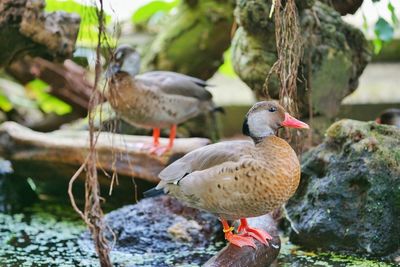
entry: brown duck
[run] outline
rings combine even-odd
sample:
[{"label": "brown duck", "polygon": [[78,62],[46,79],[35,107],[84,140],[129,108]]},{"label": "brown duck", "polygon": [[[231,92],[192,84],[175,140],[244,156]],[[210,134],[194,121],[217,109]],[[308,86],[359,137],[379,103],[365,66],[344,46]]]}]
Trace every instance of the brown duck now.
[{"label": "brown duck", "polygon": [[[147,72],[139,75],[140,63],[140,56],[133,48],[124,45],[117,48],[107,71],[107,76],[109,79],[109,87],[106,96],[114,110],[127,122],[141,128],[153,128],[153,144],[150,148],[151,151],[160,154],[172,148],[174,139],[176,134],[176,125],[181,123],[204,112],[212,111],[216,109],[212,99],[211,93],[205,89],[207,83],[203,80],[174,72],[162,71],[157,71]],[[160,132],[160,128],[165,128],[170,127],[170,136],[168,146],[160,146],[159,140]]]},{"label": "brown duck", "polygon": [[[254,238],[265,244],[271,238],[269,234],[262,230],[249,227],[245,218],[259,216],[271,212],[289,199],[297,189],[300,177],[300,165],[295,152],[286,141],[276,136],[277,130],[282,127],[303,128],[309,128],[308,125],[292,117],[275,101],[263,101],[255,104],[249,111],[245,118],[243,125],[243,133],[251,137],[254,141],[229,141],[213,144],[194,150],[165,168],[159,175],[161,180],[155,190],[162,190],[193,207],[205,210],[215,214],[219,217],[223,225],[226,240],[238,246],[255,246]],[[229,226],[227,220],[236,220],[240,219],[241,223],[237,234],[233,234],[233,228]]]}]

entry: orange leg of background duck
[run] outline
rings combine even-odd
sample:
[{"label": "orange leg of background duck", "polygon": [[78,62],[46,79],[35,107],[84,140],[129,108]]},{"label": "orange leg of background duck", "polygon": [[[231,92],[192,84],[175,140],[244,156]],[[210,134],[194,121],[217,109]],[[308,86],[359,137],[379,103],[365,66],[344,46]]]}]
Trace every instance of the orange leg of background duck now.
[{"label": "orange leg of background duck", "polygon": [[170,131],[169,142],[167,146],[161,146],[159,141],[160,133],[160,128],[154,128],[153,131],[153,143],[151,147],[150,146],[149,151],[151,154],[155,154],[159,156],[160,156],[170,150],[173,146],[174,140],[176,136],[176,130],[177,126],[176,125],[172,125],[170,129]]}]

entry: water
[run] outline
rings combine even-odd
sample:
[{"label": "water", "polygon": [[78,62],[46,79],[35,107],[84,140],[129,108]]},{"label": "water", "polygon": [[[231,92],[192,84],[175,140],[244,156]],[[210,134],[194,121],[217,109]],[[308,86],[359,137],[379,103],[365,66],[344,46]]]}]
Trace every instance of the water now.
[{"label": "water", "polygon": [[24,209],[21,213],[11,214],[0,213],[0,266],[95,266],[97,261],[92,253],[82,250],[78,244],[78,237],[85,231],[85,227],[72,212],[70,208],[51,203],[40,202],[29,208]]},{"label": "water", "polygon": [[[82,242],[81,236],[86,230],[84,225],[67,203],[62,204],[44,201],[40,201],[19,213],[13,214],[0,213],[0,266],[98,266],[97,260],[91,247]],[[289,243],[286,239],[282,239],[285,243],[279,256],[279,266],[317,266],[376,267],[395,266],[388,263],[340,255],[302,251]],[[113,263],[117,266],[151,266],[151,259],[158,255],[133,255],[121,252],[112,252]],[[173,255],[165,256],[165,266],[173,266]]]},{"label": "water", "polygon": [[[92,245],[82,237],[87,229],[77,214],[73,211],[65,194],[58,198],[43,197],[39,198],[34,194],[34,181],[3,175],[0,179],[0,266],[8,267],[21,266],[99,266]],[[290,244],[286,238],[282,238],[283,245],[278,260],[278,266],[306,266],[359,267],[383,267],[396,265],[377,260],[371,260],[343,255],[325,253],[321,252],[317,253],[304,251]],[[115,251],[111,252],[111,258],[115,266],[152,266],[152,261],[162,258],[163,266],[195,266],[197,265],[176,264],[175,257],[182,257],[183,253],[187,253],[187,256],[193,255],[206,259],[216,252],[220,244],[216,244],[202,251],[191,251],[179,252],[169,255],[160,255],[153,253],[129,253],[121,251]],[[2,170],[8,170],[0,165],[0,175]],[[117,207],[108,207],[109,210]]]}]

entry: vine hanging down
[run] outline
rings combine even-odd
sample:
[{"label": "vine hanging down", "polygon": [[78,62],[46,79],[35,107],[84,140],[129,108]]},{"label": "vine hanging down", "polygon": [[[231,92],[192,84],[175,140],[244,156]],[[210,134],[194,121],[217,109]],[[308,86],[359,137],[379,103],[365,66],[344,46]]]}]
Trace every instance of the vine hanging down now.
[{"label": "vine hanging down", "polygon": [[[110,249],[105,234],[106,226],[104,220],[104,215],[101,206],[100,185],[99,185],[97,169],[97,154],[95,148],[99,134],[94,128],[95,107],[102,102],[101,95],[96,90],[99,84],[100,76],[102,71],[101,64],[101,45],[104,40],[106,40],[104,23],[105,19],[103,5],[103,0],[99,0],[99,8],[97,14],[99,24],[98,29],[98,36],[96,54],[95,77],[94,89],[91,96],[88,109],[89,127],[89,152],[85,161],[75,174],[70,180],[68,193],[70,197],[73,208],[77,211],[88,226],[92,236],[99,259],[101,267],[110,267],[112,266],[109,254]],[[83,213],[77,206],[72,191],[73,183],[84,169],[86,169],[85,192],[85,205]]]},{"label": "vine hanging down", "polygon": [[279,98],[281,103],[289,113],[298,115],[297,96],[297,83],[298,69],[303,51],[303,43],[300,34],[300,28],[297,8],[294,0],[284,1],[286,6],[282,6],[282,0],[275,0],[271,9],[271,13],[274,11],[276,43],[278,59],[271,68],[268,74],[263,87],[264,92],[268,97],[268,83],[272,74],[276,74],[279,80],[280,84]]}]

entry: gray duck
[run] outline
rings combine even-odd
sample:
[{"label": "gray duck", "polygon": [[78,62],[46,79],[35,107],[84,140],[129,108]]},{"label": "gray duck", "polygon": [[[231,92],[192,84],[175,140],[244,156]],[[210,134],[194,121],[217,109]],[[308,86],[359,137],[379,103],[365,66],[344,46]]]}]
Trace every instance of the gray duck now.
[{"label": "gray duck", "polygon": [[[168,71],[152,71],[139,74],[140,66],[140,55],[132,48],[126,45],[122,45],[116,49],[106,74],[109,80],[108,85],[109,87],[106,96],[110,104],[117,113],[127,122],[137,127],[153,129],[153,143],[149,150],[154,153],[161,154],[171,149],[176,135],[176,129],[177,125],[202,113],[215,111],[217,109],[212,100],[212,96],[210,92],[206,90],[207,83],[200,79],[182,74]],[[169,144],[166,146],[161,146],[159,142],[160,128],[166,128],[170,128]]]}]

